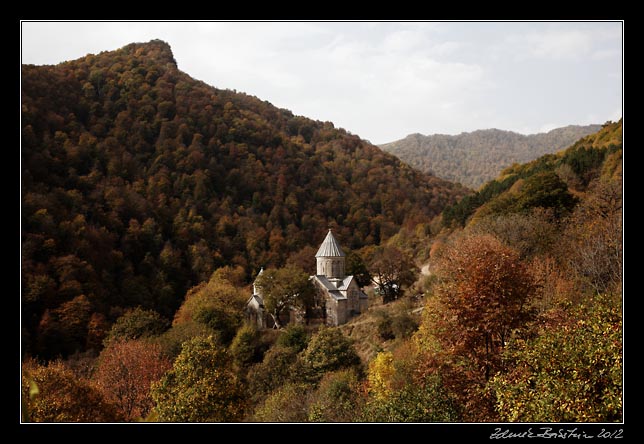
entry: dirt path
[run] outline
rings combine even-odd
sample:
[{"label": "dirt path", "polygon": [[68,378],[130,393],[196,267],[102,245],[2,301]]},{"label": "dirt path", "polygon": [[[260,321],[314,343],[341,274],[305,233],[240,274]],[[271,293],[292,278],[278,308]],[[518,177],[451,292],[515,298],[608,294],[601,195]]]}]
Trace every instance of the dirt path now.
[{"label": "dirt path", "polygon": [[430,274],[429,267],[429,263],[425,264],[421,267],[421,274],[424,275],[429,276]]}]

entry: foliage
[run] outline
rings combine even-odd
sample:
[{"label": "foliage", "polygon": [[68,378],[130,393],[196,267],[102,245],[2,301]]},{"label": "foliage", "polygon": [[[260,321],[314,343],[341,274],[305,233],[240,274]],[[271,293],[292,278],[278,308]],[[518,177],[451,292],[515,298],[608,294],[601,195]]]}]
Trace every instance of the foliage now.
[{"label": "foliage", "polygon": [[420,385],[410,384],[383,400],[368,402],[363,414],[365,422],[450,422],[459,420],[458,411],[449,398],[439,381],[433,381]]},{"label": "foliage", "polygon": [[573,208],[577,201],[575,197],[569,193],[567,185],[559,177],[554,171],[547,171],[535,174],[526,179],[519,196],[517,197],[515,205],[517,211],[527,210],[533,208],[540,208],[553,209],[555,216],[560,216],[566,214]]},{"label": "foliage", "polygon": [[155,411],[160,421],[169,422],[228,422],[240,420],[244,415],[245,402],[242,386],[232,368],[232,361],[226,350],[221,347],[213,337],[197,337],[185,343],[171,370],[159,381],[152,385],[151,395],[156,403]]},{"label": "foliage", "polygon": [[106,400],[100,390],[87,381],[80,379],[60,361],[53,361],[44,366],[38,364],[33,361],[26,361],[23,365],[22,388],[22,395],[25,402],[25,410],[28,414],[27,421],[36,422],[117,422],[123,419],[113,404]]},{"label": "foliage", "polygon": [[183,343],[193,338],[201,336],[206,337],[212,334],[212,330],[202,324],[195,322],[187,322],[174,325],[162,334],[152,339],[152,341],[160,346],[163,355],[174,361],[176,357],[180,354]]},{"label": "foliage", "polygon": [[290,382],[297,383],[306,381],[303,375],[302,363],[298,358],[298,351],[293,348],[276,345],[268,350],[265,354],[262,362],[251,366],[247,375],[249,391],[254,398],[262,398],[282,386]]},{"label": "foliage", "polygon": [[338,328],[325,328],[320,329],[311,339],[307,348],[303,351],[302,358],[313,380],[320,380],[325,373],[345,368],[354,367],[359,367],[361,363],[360,359],[353,347],[352,343]]},{"label": "foliage", "polygon": [[[464,226],[468,220],[475,212],[481,216],[488,214],[510,213],[536,207],[553,208],[557,216],[567,213],[573,206],[575,200],[567,188],[579,191],[585,191],[589,184],[602,175],[606,176],[615,172],[621,176],[621,170],[618,166],[621,156],[622,121],[608,123],[597,133],[584,137],[567,149],[555,155],[551,154],[545,155],[531,162],[521,165],[515,164],[505,169],[498,178],[487,183],[476,193],[466,196],[454,205],[447,207],[443,212],[443,226],[448,227],[456,225]],[[522,179],[527,183],[524,190],[513,190],[512,186]],[[554,176],[560,177],[558,181]]]},{"label": "foliage", "polygon": [[363,420],[369,422],[442,422],[455,421],[459,419],[458,411],[455,404],[444,387],[439,376],[435,374],[421,379],[417,373],[419,355],[416,350],[411,344],[404,344],[393,352],[381,352],[370,362],[367,374],[367,386],[368,398],[363,410]]},{"label": "foliage", "polygon": [[94,380],[104,393],[106,398],[112,402],[127,421],[135,421],[146,416],[154,405],[150,393],[150,387],[152,383],[160,379],[164,373],[172,367],[171,361],[162,355],[160,346],[141,340],[114,340],[101,352],[97,369],[94,376]]},{"label": "foliage", "polygon": [[465,236],[457,239],[452,247],[445,250],[437,262],[437,273],[442,280],[437,292],[437,296],[445,306],[445,312],[441,314],[442,319],[453,327],[447,330],[442,340],[454,347],[456,354],[462,353],[472,359],[476,367],[481,368],[487,381],[498,367],[501,351],[514,330],[525,325],[533,314],[527,304],[536,293],[536,288],[528,269],[520,260],[517,252],[505,246],[494,237],[487,235],[480,236]]},{"label": "foliage", "polygon": [[308,409],[308,421],[313,422],[351,422],[360,420],[359,416],[362,409],[362,400],[359,395],[360,385],[359,376],[354,369],[345,369],[325,374],[316,390],[311,396]]},{"label": "foliage", "polygon": [[291,323],[282,331],[277,339],[277,345],[279,346],[291,348],[298,352],[304,350],[307,346],[310,340],[310,336],[303,325],[299,324]]},{"label": "foliage", "polygon": [[209,281],[194,287],[186,294],[184,302],[174,316],[173,327],[184,324],[197,323],[207,327],[224,346],[230,344],[242,322],[243,310],[247,297],[244,291],[223,278],[218,273],[214,273]]},{"label": "foliage", "polygon": [[[336,222],[348,248],[357,249],[386,240],[405,224],[432,218],[465,192],[461,187],[409,168],[393,156],[328,122],[312,121],[245,94],[213,88],[180,71],[167,43],[155,39],[52,66],[21,66],[21,130],[23,316],[21,320],[30,339],[27,351],[48,358],[86,348],[87,321],[95,312],[109,318],[114,307],[152,309],[170,319],[189,289],[208,279],[217,268],[225,265],[242,268],[246,285],[253,271],[263,266],[281,267],[292,253],[298,252],[323,236],[330,222]],[[83,294],[89,305],[62,306]],[[69,323],[59,315],[73,307],[75,322]]]},{"label": "foliage", "polygon": [[289,383],[279,388],[270,394],[257,408],[253,416],[253,421],[262,422],[306,422],[308,419],[308,408],[310,392],[310,386],[303,384],[293,384]]},{"label": "foliage", "polygon": [[394,311],[388,311],[384,309],[378,309],[373,312],[376,319],[376,325],[378,334],[382,340],[390,340],[396,338],[402,339],[408,338],[418,329],[419,323],[417,319],[409,312],[410,308],[408,304],[399,304]]},{"label": "foliage", "polygon": [[394,246],[385,245],[383,246],[367,247],[362,250],[362,256],[367,258],[367,263],[371,276],[371,280],[376,286],[378,293],[383,297],[383,304],[397,299],[403,295],[404,291],[404,287],[408,287],[415,282],[419,271],[409,256],[405,253]]},{"label": "foliage", "polygon": [[153,310],[145,310],[140,307],[137,307],[128,311],[117,319],[110,330],[105,341],[106,345],[116,340],[124,340],[144,338],[161,335],[168,327],[170,323]]},{"label": "foliage", "polygon": [[285,266],[290,267],[296,267],[301,269],[308,274],[312,275],[316,273],[316,260],[315,255],[317,251],[316,247],[310,245],[306,245],[300,250],[291,254],[288,258],[286,262]]},{"label": "foliage", "polygon": [[271,315],[274,321],[276,328],[281,328],[280,314],[285,310],[296,307],[303,310],[311,306],[314,295],[313,287],[309,281],[309,275],[299,268],[290,266],[278,269],[267,269],[259,276],[255,282],[263,298],[265,308]]},{"label": "foliage", "polygon": [[353,251],[346,252],[346,274],[350,276],[354,276],[359,287],[361,288],[365,287],[370,284],[372,278],[370,273],[362,257],[358,253]]},{"label": "foliage", "polygon": [[589,196],[577,209],[570,219],[564,237],[566,243],[569,247],[564,255],[571,270],[580,277],[597,293],[604,293],[611,292],[621,286],[623,265],[623,225],[621,181],[598,181],[590,189]]},{"label": "foliage", "polygon": [[497,397],[496,406],[503,421],[530,422],[609,422],[622,420],[622,325],[620,304],[605,296],[598,296],[568,314],[564,321],[554,326],[545,326],[537,338],[512,340],[504,354],[509,370],[496,376],[491,382]]},{"label": "foliage", "polygon": [[420,170],[454,182],[458,182],[475,189],[497,176],[502,169],[515,163],[528,162],[540,156],[563,149],[582,137],[600,130],[600,125],[572,126],[554,129],[546,133],[523,135],[512,132],[495,129],[480,130],[458,135],[428,135],[412,134],[401,140],[381,145],[383,149],[397,156],[402,160]]},{"label": "foliage", "polygon": [[396,338],[402,338],[402,339],[411,337],[413,333],[417,330],[419,326],[419,322],[417,318],[408,311],[408,310],[404,308],[394,313],[391,323],[392,332]]},{"label": "foliage", "polygon": [[37,327],[36,348],[43,357],[52,358],[60,356],[64,357],[70,354],[84,349],[89,330],[91,304],[85,295],[79,295],[69,301],[62,303],[58,308],[45,311]]},{"label": "foliage", "polygon": [[475,219],[466,228],[469,233],[476,234],[491,234],[508,246],[516,250],[522,259],[530,258],[538,255],[542,255],[552,251],[556,242],[559,238],[560,230],[552,212],[541,208],[534,208],[529,211],[520,213],[500,214],[491,215]]},{"label": "foliage", "polygon": [[390,340],[396,338],[392,328],[392,321],[391,317],[388,312],[383,309],[379,309],[374,311],[374,316],[376,320],[377,331],[379,336],[382,340]]},{"label": "foliage", "polygon": [[261,358],[260,351],[259,333],[254,325],[245,324],[242,325],[233,339],[229,349],[236,365],[241,368],[244,368]]}]

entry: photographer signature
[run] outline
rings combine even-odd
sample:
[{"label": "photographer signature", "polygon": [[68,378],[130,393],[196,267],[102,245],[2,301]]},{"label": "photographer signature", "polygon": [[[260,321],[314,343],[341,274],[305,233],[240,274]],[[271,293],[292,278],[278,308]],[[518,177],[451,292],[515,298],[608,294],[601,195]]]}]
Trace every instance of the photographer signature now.
[{"label": "photographer signature", "polygon": [[493,439],[530,438],[553,439],[589,439],[593,438],[604,439],[619,439],[623,438],[623,429],[618,429],[611,431],[603,429],[596,435],[590,435],[583,430],[578,428],[566,429],[562,428],[556,430],[550,427],[543,427],[537,428],[535,432],[531,426],[527,431],[520,432],[510,431],[509,429],[495,428],[493,433],[488,438]]}]

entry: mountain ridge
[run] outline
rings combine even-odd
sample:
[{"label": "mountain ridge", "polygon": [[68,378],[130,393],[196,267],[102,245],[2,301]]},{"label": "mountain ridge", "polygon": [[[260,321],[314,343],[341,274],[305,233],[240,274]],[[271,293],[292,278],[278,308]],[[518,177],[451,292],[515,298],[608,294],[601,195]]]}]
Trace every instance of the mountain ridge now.
[{"label": "mountain ridge", "polygon": [[108,325],[127,307],[154,309],[170,319],[190,287],[209,278],[214,269],[225,266],[239,267],[248,282],[261,266],[282,266],[290,255],[320,242],[330,226],[349,250],[380,243],[395,234],[401,226],[429,220],[467,192],[462,187],[417,171],[373,145],[328,122],[310,120],[249,95],[208,85],[179,70],[168,43],[153,39],[52,66],[22,65],[22,181],[23,317],[28,351],[53,356],[90,348],[101,336],[99,325]]},{"label": "mountain ridge", "polygon": [[475,189],[496,177],[501,170],[515,163],[524,163],[535,159],[542,155],[556,152],[565,148],[580,138],[598,131],[602,125],[570,125],[554,129],[547,132],[526,135],[511,131],[494,128],[463,132],[457,135],[436,134],[426,135],[415,133],[397,141],[379,145],[382,149],[395,155],[405,162],[424,172],[434,174],[447,180],[458,182]]}]

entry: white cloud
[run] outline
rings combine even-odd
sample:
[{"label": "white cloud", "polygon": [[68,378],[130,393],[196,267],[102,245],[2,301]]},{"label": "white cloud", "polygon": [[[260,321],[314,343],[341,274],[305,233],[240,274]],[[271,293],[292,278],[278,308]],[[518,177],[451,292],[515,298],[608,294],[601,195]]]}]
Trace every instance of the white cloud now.
[{"label": "white cloud", "polygon": [[591,55],[591,60],[602,61],[611,59],[615,59],[619,60],[622,55],[621,47],[620,49],[602,49],[594,51]]},{"label": "white cloud", "polygon": [[526,40],[529,46],[529,50],[534,56],[539,57],[556,59],[577,58],[586,55],[591,49],[592,36],[589,33],[577,30],[553,30],[540,33],[531,33],[526,36]]},{"label": "white cloud", "polygon": [[[23,24],[22,52],[25,63],[55,63],[106,50],[116,49],[128,43],[160,38],[170,43],[180,69],[192,76],[214,86],[242,91],[311,118],[330,121],[376,143],[391,141],[413,133],[454,133],[492,127],[504,129],[529,128],[535,132],[555,124],[585,123],[589,111],[601,117],[621,104],[621,83],[614,77],[618,66],[613,62],[621,53],[621,24],[593,23],[328,23],[321,22],[283,23],[260,22],[155,23],[53,23]],[[585,99],[592,96],[593,104]]]}]

